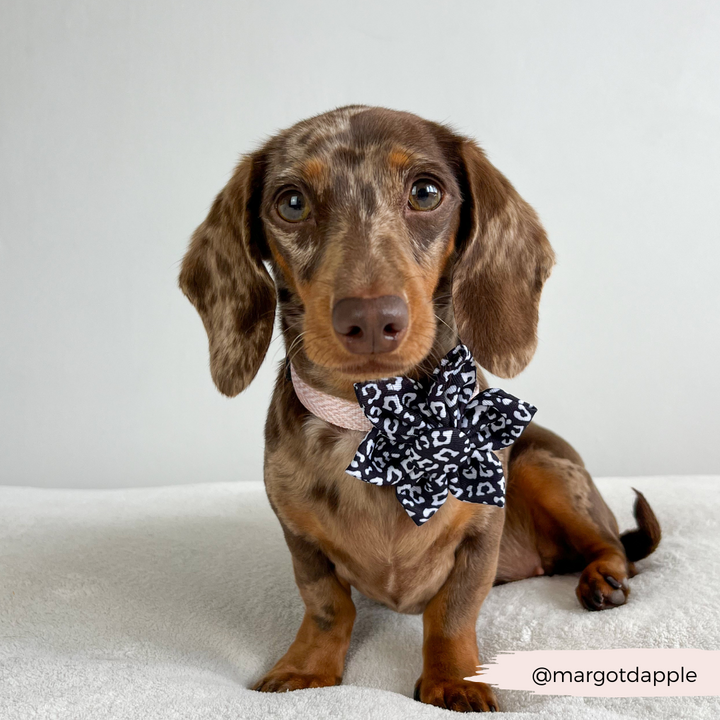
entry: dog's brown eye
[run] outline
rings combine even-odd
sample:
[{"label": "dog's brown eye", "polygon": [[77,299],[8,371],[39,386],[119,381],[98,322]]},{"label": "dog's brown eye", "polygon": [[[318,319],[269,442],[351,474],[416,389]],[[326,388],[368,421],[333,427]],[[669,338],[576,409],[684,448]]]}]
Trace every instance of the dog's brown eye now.
[{"label": "dog's brown eye", "polygon": [[410,195],[409,204],[413,209],[422,211],[431,210],[438,206],[442,198],[442,194],[437,184],[430,180],[418,180],[413,184]]},{"label": "dog's brown eye", "polygon": [[278,200],[276,205],[279,215],[288,222],[299,222],[305,220],[309,216],[310,208],[303,195],[298,190],[288,190],[281,195]]}]

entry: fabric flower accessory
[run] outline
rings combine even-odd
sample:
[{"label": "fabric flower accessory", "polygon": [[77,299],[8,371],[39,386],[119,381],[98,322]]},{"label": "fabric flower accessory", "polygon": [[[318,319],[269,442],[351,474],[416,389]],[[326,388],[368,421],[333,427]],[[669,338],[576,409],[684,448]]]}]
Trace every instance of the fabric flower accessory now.
[{"label": "fabric flower accessory", "polygon": [[356,395],[365,415],[373,427],[361,443],[346,473],[374,485],[393,485],[398,499],[411,519],[418,525],[425,523],[437,512],[450,494],[462,501],[505,507],[505,481],[501,462],[493,452],[509,446],[520,436],[536,412],[536,408],[497,388],[488,389],[476,394],[477,373],[474,360],[467,346],[458,345],[443,358],[430,379],[421,381],[400,377],[354,384]]}]

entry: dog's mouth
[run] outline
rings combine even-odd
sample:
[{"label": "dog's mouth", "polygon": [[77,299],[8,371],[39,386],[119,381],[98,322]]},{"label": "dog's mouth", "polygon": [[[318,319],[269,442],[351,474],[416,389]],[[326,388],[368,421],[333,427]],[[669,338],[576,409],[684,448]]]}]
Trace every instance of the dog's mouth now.
[{"label": "dog's mouth", "polygon": [[316,366],[330,372],[341,385],[350,387],[356,383],[402,376],[411,376],[432,349],[422,346],[398,348],[396,351],[388,353],[372,353],[357,355],[340,352],[330,352],[329,348],[313,343],[306,343],[304,348],[307,358]]},{"label": "dog's mouth", "polygon": [[362,360],[357,360],[332,368],[338,373],[354,383],[363,382],[398,376],[406,375],[415,365],[402,358],[391,359],[382,355],[368,355]]}]

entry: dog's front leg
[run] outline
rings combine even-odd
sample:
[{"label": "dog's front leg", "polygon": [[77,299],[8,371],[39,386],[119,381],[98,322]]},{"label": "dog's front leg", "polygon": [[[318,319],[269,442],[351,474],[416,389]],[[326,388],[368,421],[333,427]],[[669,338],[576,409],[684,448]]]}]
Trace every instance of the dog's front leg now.
[{"label": "dog's front leg", "polygon": [[454,568],[438,593],[428,604],[423,615],[424,640],[423,645],[423,672],[415,687],[415,698],[423,702],[461,712],[478,711],[496,711],[499,707],[493,691],[487,684],[463,680],[476,673],[479,662],[476,634],[476,623],[480,607],[492,586],[495,577],[504,517],[501,509],[489,508],[484,512],[486,523],[482,529],[473,531],[458,546]]},{"label": "dog's front leg", "polygon": [[349,585],[338,578],[330,561],[318,547],[295,534],[283,525],[287,543],[291,552],[296,581],[305,605],[305,614],[296,638],[286,653],[264,677],[253,688],[264,692],[282,692],[311,687],[321,687],[340,684],[356,612]]}]

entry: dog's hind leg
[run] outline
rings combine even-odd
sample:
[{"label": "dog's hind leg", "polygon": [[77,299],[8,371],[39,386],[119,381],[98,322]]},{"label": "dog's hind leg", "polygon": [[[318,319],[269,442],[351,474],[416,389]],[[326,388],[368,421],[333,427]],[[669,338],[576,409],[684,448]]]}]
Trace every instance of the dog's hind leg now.
[{"label": "dog's hind leg", "polygon": [[[551,432],[533,424],[526,431],[514,447],[510,458],[507,497],[507,516],[499,569],[503,569],[503,560],[514,547],[524,545],[530,554],[534,551],[544,574],[582,571],[576,593],[582,605],[588,610],[601,610],[624,604],[629,592],[628,578],[635,574],[634,562],[654,551],[660,539],[660,527],[647,501],[639,492],[634,509],[640,528],[621,536],[615,518],[598,491],[580,457],[569,444]],[[529,571],[526,576],[541,573]],[[498,581],[503,581],[500,571]]]}]

